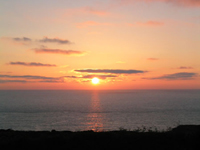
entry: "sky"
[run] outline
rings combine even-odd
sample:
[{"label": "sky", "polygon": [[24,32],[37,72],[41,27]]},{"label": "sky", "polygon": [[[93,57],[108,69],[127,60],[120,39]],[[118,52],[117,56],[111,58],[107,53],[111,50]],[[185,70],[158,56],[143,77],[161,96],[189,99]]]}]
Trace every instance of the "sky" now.
[{"label": "sky", "polygon": [[[103,90],[122,89],[200,89],[200,0],[74,0],[4,0],[0,0],[0,90],[9,90],[18,89],[22,90],[33,89],[40,90],[55,89],[67,89],[78,90],[99,89]],[[93,84],[92,79],[96,77],[100,80],[98,84]]]}]

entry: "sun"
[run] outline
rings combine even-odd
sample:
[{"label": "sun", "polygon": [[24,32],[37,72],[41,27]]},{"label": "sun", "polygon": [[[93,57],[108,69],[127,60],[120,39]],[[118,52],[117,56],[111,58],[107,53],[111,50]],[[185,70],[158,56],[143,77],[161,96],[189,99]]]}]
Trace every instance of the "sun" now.
[{"label": "sun", "polygon": [[100,80],[96,77],[95,76],[92,80],[93,85],[94,84],[98,84]]}]

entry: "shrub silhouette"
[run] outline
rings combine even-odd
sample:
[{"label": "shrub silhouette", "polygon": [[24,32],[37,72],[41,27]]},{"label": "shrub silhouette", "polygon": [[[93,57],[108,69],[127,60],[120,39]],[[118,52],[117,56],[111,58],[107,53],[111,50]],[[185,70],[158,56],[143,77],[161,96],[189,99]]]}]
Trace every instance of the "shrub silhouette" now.
[{"label": "shrub silhouette", "polygon": [[184,126],[179,126],[169,131],[164,131],[160,132],[155,128],[147,128],[143,127],[132,131],[121,128],[117,131],[98,132],[90,131],[81,131],[77,132],[65,131],[58,131],[54,130],[50,131],[22,131],[4,130],[0,130],[0,145],[1,149],[30,149],[28,150],[37,149],[90,149],[96,149],[94,150],[103,149],[137,149],[144,150],[142,149],[167,150],[175,150],[179,149],[196,150],[200,148],[200,137],[199,126],[192,126],[188,127]]}]

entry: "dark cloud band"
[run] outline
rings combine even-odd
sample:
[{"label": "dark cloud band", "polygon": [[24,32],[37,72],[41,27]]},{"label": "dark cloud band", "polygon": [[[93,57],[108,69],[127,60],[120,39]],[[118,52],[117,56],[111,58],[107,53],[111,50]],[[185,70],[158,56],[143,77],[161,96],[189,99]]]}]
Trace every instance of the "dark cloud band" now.
[{"label": "dark cloud band", "polygon": [[33,50],[37,53],[45,53],[56,54],[71,55],[80,55],[78,56],[83,55],[85,54],[85,52],[74,50],[68,50],[54,49],[35,49]]},{"label": "dark cloud band", "polygon": [[193,69],[193,67],[182,66],[178,68],[176,69]]},{"label": "dark cloud band", "polygon": [[63,79],[63,77],[52,77],[42,76],[26,75],[0,75],[0,79],[1,77],[0,82],[1,83],[9,83],[13,82],[20,83],[35,83],[39,82],[48,83],[59,83],[64,82]]},{"label": "dark cloud band", "polygon": [[181,73],[169,74],[158,77],[148,78],[143,78],[146,79],[155,80],[159,79],[168,80],[188,80],[192,79],[197,76],[199,75],[197,73],[187,72],[179,72]]},{"label": "dark cloud band", "polygon": [[40,76],[26,75],[0,75],[0,78],[18,78],[31,79],[42,79],[53,80],[57,80],[61,78],[58,78],[52,77]]},{"label": "dark cloud band", "polygon": [[90,73],[104,73],[119,74],[133,74],[144,73],[147,71],[137,70],[128,70],[114,69],[80,69],[76,70],[73,71],[77,72]]},{"label": "dark cloud band", "polygon": [[42,67],[56,67],[56,65],[54,64],[46,64],[35,62],[29,62],[31,63],[23,62],[10,62],[9,65],[15,65],[28,66]]},{"label": "dark cloud band", "polygon": [[76,78],[81,79],[91,79],[95,77],[99,78],[100,79],[112,78],[119,77],[115,75],[86,75],[84,76],[66,76],[64,77],[69,78],[78,79]]},{"label": "dark cloud band", "polygon": [[27,81],[25,80],[0,80],[0,83],[27,83]]},{"label": "dark cloud band", "polygon": [[68,40],[64,40],[57,38],[52,38],[44,37],[43,39],[39,40],[39,42],[46,43],[51,43],[64,44],[70,44],[72,43]]}]

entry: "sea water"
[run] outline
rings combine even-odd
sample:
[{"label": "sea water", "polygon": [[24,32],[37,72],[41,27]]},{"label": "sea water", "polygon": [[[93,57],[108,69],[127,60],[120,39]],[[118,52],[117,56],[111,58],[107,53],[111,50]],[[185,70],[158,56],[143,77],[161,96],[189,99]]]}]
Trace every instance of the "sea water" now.
[{"label": "sea water", "polygon": [[103,131],[118,130],[122,128],[132,130],[144,127],[148,128],[152,127],[162,131],[170,127],[174,127],[180,124],[200,124],[200,90],[112,90],[108,91],[64,90],[2,90],[0,93],[0,129],[27,130],[33,130],[37,131],[42,130],[56,130],[60,131],[65,130],[75,131],[90,130]]}]

